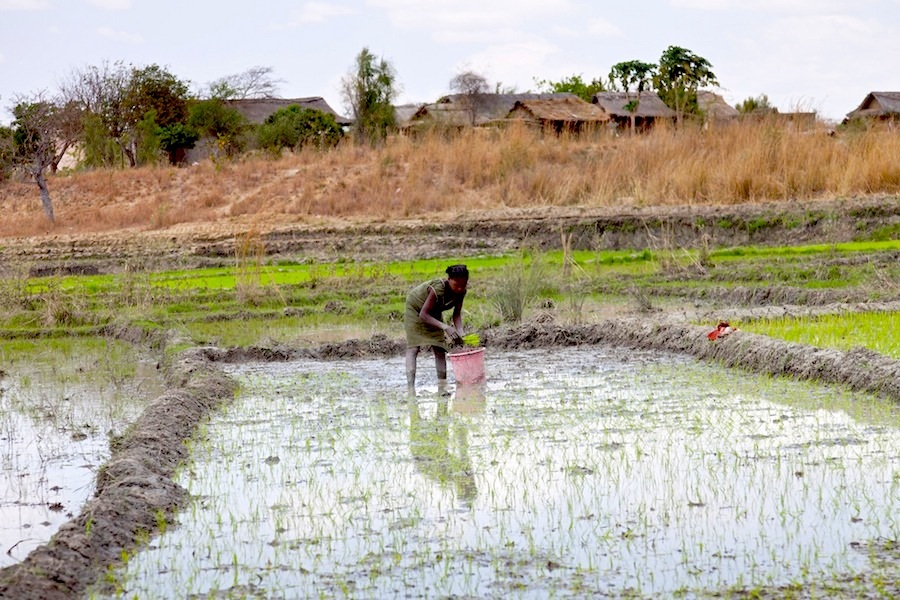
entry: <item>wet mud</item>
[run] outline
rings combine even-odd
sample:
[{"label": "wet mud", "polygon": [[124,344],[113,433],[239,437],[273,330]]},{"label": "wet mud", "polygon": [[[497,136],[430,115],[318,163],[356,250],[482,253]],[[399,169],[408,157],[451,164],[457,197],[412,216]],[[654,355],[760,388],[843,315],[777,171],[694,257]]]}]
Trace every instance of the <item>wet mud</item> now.
[{"label": "wet mud", "polygon": [[107,568],[137,548],[141,539],[153,534],[174,519],[175,512],[186,499],[186,492],[173,482],[172,476],[177,465],[188,459],[188,449],[184,442],[191,436],[197,423],[208,413],[233,396],[233,383],[199,352],[189,352],[182,355],[169,370],[170,390],[158,398],[148,407],[126,433],[112,442],[112,456],[98,474],[95,497],[88,502],[77,517],[62,526],[47,544],[36,549],[23,562],[0,570],[0,598],[55,600],[76,597],[86,590]]}]

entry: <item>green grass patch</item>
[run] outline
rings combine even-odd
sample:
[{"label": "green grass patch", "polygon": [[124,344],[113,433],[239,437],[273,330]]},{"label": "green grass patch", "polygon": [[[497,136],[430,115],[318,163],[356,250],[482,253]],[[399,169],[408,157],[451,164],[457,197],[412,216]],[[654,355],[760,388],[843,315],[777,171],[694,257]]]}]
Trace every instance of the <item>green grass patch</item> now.
[{"label": "green grass patch", "polygon": [[741,329],[789,341],[825,348],[848,350],[854,347],[864,347],[896,359],[900,359],[900,317],[897,312],[866,312],[829,315],[803,318],[784,318],[756,321],[740,325]]}]

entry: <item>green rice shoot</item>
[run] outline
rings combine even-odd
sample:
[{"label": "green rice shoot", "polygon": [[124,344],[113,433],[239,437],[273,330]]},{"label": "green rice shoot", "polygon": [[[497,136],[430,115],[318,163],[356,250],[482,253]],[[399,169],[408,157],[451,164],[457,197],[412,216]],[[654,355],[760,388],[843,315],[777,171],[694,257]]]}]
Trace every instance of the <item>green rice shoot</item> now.
[{"label": "green rice shoot", "polygon": [[461,337],[464,346],[469,347],[480,347],[480,336],[476,333],[471,333],[465,335]]}]

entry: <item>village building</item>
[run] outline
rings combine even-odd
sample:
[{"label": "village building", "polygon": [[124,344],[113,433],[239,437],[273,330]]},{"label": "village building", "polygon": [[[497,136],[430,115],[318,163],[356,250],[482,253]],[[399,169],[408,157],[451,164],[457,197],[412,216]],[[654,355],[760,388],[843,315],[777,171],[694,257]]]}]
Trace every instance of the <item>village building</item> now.
[{"label": "village building", "polygon": [[544,100],[556,98],[578,98],[572,94],[533,93],[499,94],[485,93],[475,94],[455,94],[444,96],[434,103],[423,105],[411,118],[406,129],[411,130],[430,127],[456,128],[475,127],[496,124],[505,120],[518,101],[533,100]]},{"label": "village building", "polygon": [[552,131],[558,134],[565,132],[572,133],[581,133],[587,130],[596,130],[610,122],[610,117],[603,112],[600,108],[577,97],[525,100],[518,100],[507,116],[508,120],[523,122],[546,131]]},{"label": "village building", "polygon": [[306,97],[293,99],[271,98],[223,100],[224,106],[236,110],[250,123],[255,125],[262,124],[267,118],[278,110],[294,105],[298,105],[303,108],[317,110],[335,117],[336,122],[343,127],[348,127],[352,124],[352,120],[339,114],[321,97]]},{"label": "village building", "polygon": [[[666,106],[656,93],[652,91],[642,93],[639,102],[636,93],[614,92],[597,92],[591,102],[601,108],[618,127],[623,128],[631,127],[631,120],[633,115],[636,130],[647,130],[659,122],[666,121],[674,123],[677,115],[673,110]],[[629,110],[633,104],[634,111]]]},{"label": "village building", "polygon": [[705,124],[725,124],[735,121],[740,115],[739,111],[735,108],[727,103],[722,96],[706,89],[697,91],[697,101],[699,109],[705,114]]},{"label": "village building", "polygon": [[870,92],[865,98],[858,108],[846,115],[845,123],[855,120],[866,120],[883,122],[887,122],[889,126],[893,127],[900,122],[900,92]]}]

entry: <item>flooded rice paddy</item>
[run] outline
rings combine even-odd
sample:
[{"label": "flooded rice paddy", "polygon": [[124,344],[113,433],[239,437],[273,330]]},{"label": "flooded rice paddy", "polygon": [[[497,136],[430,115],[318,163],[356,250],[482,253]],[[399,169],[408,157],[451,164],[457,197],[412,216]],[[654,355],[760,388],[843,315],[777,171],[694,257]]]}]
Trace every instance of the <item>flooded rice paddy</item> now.
[{"label": "flooded rice paddy", "polygon": [[97,469],[109,456],[109,437],[120,433],[162,389],[162,381],[155,364],[124,344],[76,344],[63,351],[29,352],[26,358],[6,356],[3,375],[0,379],[0,551],[0,568],[21,561],[36,547],[46,542],[59,526],[76,514],[93,492]]},{"label": "flooded rice paddy", "polygon": [[831,388],[758,377],[666,354],[590,348],[489,353],[487,385],[439,394],[430,357],[419,359],[421,386],[414,402],[406,399],[403,359],[338,362],[253,363],[228,367],[244,388],[234,403],[210,420],[195,442],[192,462],[178,477],[195,498],[178,521],[110,576],[114,586],[92,594],[135,597],[472,597],[669,596],[847,579],[859,575],[868,591],[878,591],[877,580],[897,578],[898,559],[886,560],[883,550],[900,537],[900,412],[884,403]]}]

